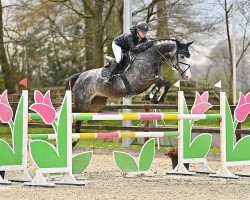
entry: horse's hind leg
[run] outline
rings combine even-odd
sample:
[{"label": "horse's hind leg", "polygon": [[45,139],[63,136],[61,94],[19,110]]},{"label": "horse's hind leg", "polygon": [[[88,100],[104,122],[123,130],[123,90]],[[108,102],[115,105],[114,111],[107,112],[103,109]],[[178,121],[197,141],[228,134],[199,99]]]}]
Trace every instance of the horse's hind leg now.
[{"label": "horse's hind leg", "polygon": [[[83,112],[81,111],[85,112],[83,111],[87,112],[89,107],[90,107],[90,104],[91,100],[90,102],[86,102],[84,107],[81,107],[81,109],[77,108],[79,109],[74,109],[74,112]],[[75,133],[80,133],[81,128],[81,124],[84,122],[81,120],[76,120],[75,125]],[[79,139],[77,140],[72,142],[72,148],[74,148],[77,144],[79,140]]]},{"label": "horse's hind leg", "polygon": [[[86,112],[90,111],[88,110],[90,106],[91,102],[91,98],[86,98],[89,96],[85,96],[85,98],[82,98],[79,102],[79,96],[74,96],[74,103],[73,112]],[[76,120],[75,125],[75,133],[80,133],[81,127],[81,125],[83,121],[81,120]],[[79,140],[79,139],[77,140],[72,142],[72,148],[74,148],[77,144]],[[85,100],[86,99],[88,100]],[[80,102],[82,103],[79,103]]]},{"label": "horse's hind leg", "polygon": [[5,171],[0,171],[0,175],[2,178],[3,179],[4,179],[5,173]]},{"label": "horse's hind leg", "polygon": [[[75,123],[75,133],[80,133],[81,125],[83,121],[81,120],[77,120]],[[79,142],[79,138],[78,140],[72,142],[72,148],[74,148],[77,144]]]},{"label": "horse's hind leg", "polygon": [[[95,96],[92,100],[88,108],[88,112],[96,112],[100,110],[102,108],[106,106],[107,98],[108,97],[105,97]],[[75,124],[75,133],[80,133],[81,125],[83,121],[81,120],[77,120]],[[74,148],[77,144],[79,142],[79,138],[78,140],[72,142],[72,148]]]}]

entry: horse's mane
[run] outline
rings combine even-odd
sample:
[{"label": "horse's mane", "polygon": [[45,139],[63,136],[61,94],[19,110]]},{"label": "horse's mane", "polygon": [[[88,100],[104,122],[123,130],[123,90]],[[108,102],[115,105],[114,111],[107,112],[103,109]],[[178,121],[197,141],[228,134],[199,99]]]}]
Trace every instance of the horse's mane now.
[{"label": "horse's mane", "polygon": [[154,41],[154,46],[157,47],[158,50],[163,50],[168,52],[173,51],[176,47],[176,41],[177,41],[176,39],[168,38],[159,38],[161,39],[156,39],[152,40]]},{"label": "horse's mane", "polygon": [[155,39],[151,39],[156,42],[165,41],[172,41],[176,42],[177,40],[178,39],[170,38],[159,38]]}]

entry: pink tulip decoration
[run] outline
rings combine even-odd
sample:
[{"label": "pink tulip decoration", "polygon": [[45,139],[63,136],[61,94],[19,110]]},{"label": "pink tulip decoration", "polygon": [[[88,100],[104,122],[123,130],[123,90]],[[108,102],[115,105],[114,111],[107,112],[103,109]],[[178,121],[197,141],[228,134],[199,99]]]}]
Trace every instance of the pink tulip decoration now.
[{"label": "pink tulip decoration", "polygon": [[240,95],[239,101],[236,108],[234,113],[235,117],[236,120],[240,122],[242,122],[246,119],[250,112],[250,93],[248,93],[248,94],[244,96],[243,92],[242,94],[241,92]]},{"label": "pink tulip decoration", "polygon": [[7,90],[5,90],[2,94],[1,96],[0,94],[0,118],[3,123],[8,123],[12,120],[13,114],[12,108],[10,107],[7,94]]},{"label": "pink tulip decoration", "polygon": [[205,92],[201,95],[197,92],[196,91],[196,96],[194,104],[192,107],[191,112],[191,114],[202,114],[206,112],[206,111],[212,107],[212,106],[208,101],[208,99],[209,95],[207,91]]},{"label": "pink tulip decoration", "polygon": [[34,95],[35,103],[30,106],[30,109],[36,112],[42,117],[43,121],[47,124],[51,124],[55,121],[56,117],[56,112],[51,102],[50,93],[50,91],[47,91],[43,97],[43,95],[42,93],[36,90],[34,93]]}]

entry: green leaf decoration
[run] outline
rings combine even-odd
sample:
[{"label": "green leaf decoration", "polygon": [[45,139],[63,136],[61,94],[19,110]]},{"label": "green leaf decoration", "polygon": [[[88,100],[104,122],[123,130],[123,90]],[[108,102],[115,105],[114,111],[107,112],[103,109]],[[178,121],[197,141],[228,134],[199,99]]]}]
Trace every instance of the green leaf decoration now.
[{"label": "green leaf decoration", "polygon": [[81,153],[74,156],[72,160],[73,164],[72,162],[72,173],[75,174],[81,174],[85,171],[89,164],[91,160],[93,153],[93,151],[86,151],[88,152]]},{"label": "green leaf decoration", "polygon": [[198,135],[193,141],[190,146],[189,151],[189,158],[204,158],[208,155],[210,147],[211,147],[212,139],[212,135],[207,133],[203,133],[203,134]]},{"label": "green leaf decoration", "polygon": [[142,148],[141,153],[140,151],[139,162],[139,171],[148,171],[150,168],[152,164],[154,158],[155,152],[155,138],[151,138],[153,139],[148,140],[144,145]]},{"label": "green leaf decoration", "polygon": [[236,143],[235,148],[233,152],[234,154],[234,158],[235,156],[236,161],[249,161],[250,159],[250,136],[248,136],[250,135],[246,136]]},{"label": "green leaf decoration", "polygon": [[23,121],[23,115],[24,103],[23,96],[22,96],[19,102],[16,113],[15,117],[14,126],[12,137],[13,148],[4,140],[0,139],[0,166],[11,165],[22,165],[22,158],[23,134],[23,130],[24,126]]},{"label": "green leaf decoration", "polygon": [[[207,133],[204,133],[199,135],[192,140],[192,128],[191,121],[189,120],[184,120],[184,126],[183,141],[184,147],[183,151],[184,159],[201,158],[205,158],[207,155],[211,147],[212,141],[212,135]],[[184,114],[189,114],[188,108],[186,102],[184,98]]]},{"label": "green leaf decoration", "polygon": [[234,145],[235,135],[234,125],[233,118],[231,113],[229,104],[227,100],[226,101],[226,145],[226,160],[227,162],[234,161],[249,161],[250,159],[250,153],[248,153],[250,148],[250,136],[246,136],[244,137]]},{"label": "green leaf decoration", "polygon": [[63,103],[58,123],[57,142],[57,147],[46,141],[40,140],[32,140],[30,143],[30,151],[33,159],[36,164],[39,168],[60,168],[67,167],[67,100],[65,96]]},{"label": "green leaf decoration", "polygon": [[118,167],[122,173],[133,172],[137,172],[138,170],[137,164],[136,163],[133,157],[127,153],[118,151],[114,151],[113,153],[115,160],[116,163]]}]

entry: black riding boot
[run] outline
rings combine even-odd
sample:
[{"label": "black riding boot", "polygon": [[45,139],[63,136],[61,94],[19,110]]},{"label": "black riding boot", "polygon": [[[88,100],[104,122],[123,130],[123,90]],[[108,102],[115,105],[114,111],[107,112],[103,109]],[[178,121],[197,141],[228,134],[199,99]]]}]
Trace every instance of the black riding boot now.
[{"label": "black riding boot", "polygon": [[108,68],[109,73],[108,74],[106,78],[105,79],[105,83],[109,82],[110,78],[111,79],[117,68],[118,64],[116,61],[113,61],[109,67]]}]

